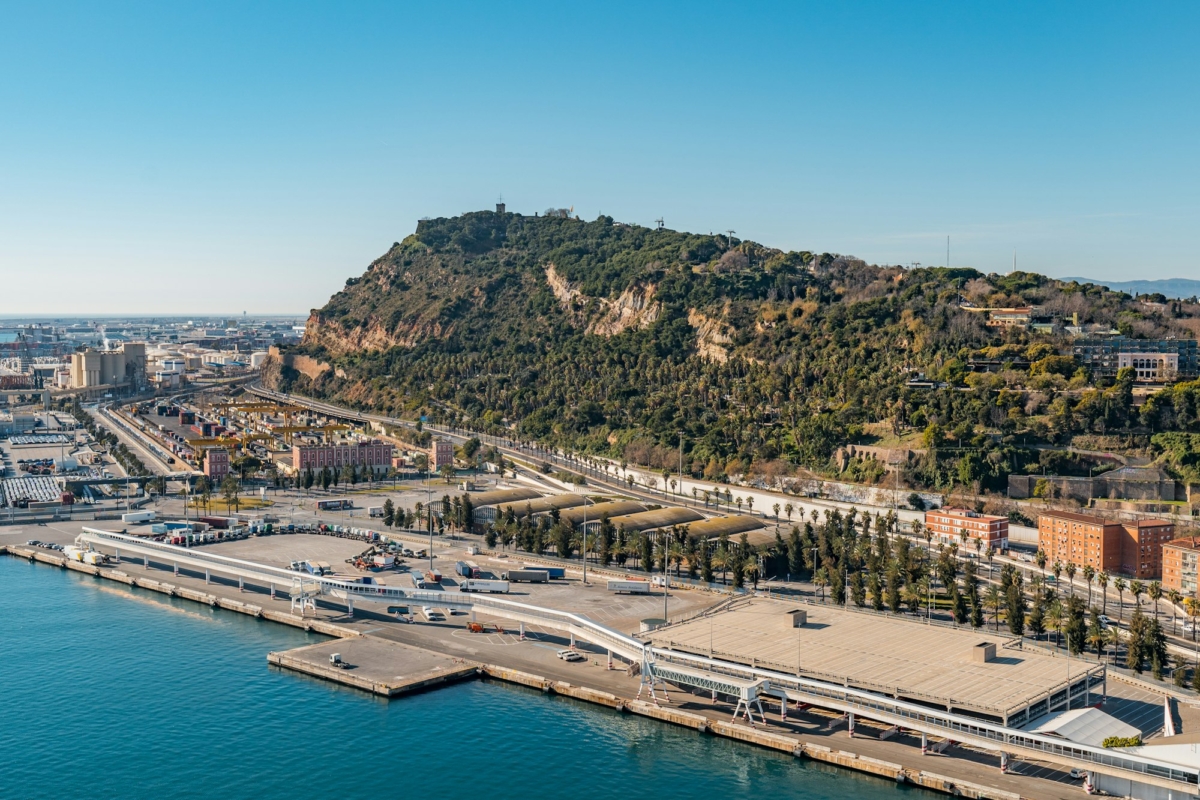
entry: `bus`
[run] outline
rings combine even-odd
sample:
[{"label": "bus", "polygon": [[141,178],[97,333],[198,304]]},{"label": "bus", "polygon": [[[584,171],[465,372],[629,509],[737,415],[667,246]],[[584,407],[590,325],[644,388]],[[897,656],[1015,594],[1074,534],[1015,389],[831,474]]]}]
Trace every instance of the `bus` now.
[{"label": "bus", "polygon": [[335,511],[354,508],[351,500],[347,499],[338,499],[336,500],[320,500],[316,502],[316,509],[319,511]]}]

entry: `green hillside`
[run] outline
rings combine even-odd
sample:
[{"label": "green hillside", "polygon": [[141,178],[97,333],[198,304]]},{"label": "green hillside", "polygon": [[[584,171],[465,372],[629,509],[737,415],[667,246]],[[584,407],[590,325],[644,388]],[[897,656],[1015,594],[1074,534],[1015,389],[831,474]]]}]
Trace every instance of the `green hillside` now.
[{"label": "green hillside", "polygon": [[[970,269],[915,269],[872,266],[852,257],[776,250],[753,242],[621,224],[606,216],[587,223],[558,212],[535,216],[478,212],[424,221],[312,315],[301,352],[336,366],[313,380],[291,370],[272,370],[267,377],[275,385],[393,414],[421,412],[442,420],[659,466],[678,465],[679,434],[683,433],[685,468],[714,480],[756,472],[769,481],[804,470],[871,482],[883,472],[871,459],[833,458],[839,446],[856,443],[925,449],[904,476],[913,485],[947,488],[955,483],[1002,489],[1008,473],[1052,460],[1062,472],[1091,468],[1058,454],[1031,450],[1036,443],[1065,444],[1080,434],[1149,447],[1151,435],[1163,431],[1200,431],[1200,383],[1180,384],[1137,407],[1129,377],[1097,387],[1069,356],[1069,338],[985,325],[986,315],[962,307],[1036,306],[1061,319],[1109,327],[1137,337],[1186,336],[1200,310],[1183,302],[1156,307],[1098,286],[1063,283],[1034,274],[985,275]],[[921,376],[947,385],[933,390],[908,385]],[[998,373],[971,372],[973,362],[1000,364]]]}]

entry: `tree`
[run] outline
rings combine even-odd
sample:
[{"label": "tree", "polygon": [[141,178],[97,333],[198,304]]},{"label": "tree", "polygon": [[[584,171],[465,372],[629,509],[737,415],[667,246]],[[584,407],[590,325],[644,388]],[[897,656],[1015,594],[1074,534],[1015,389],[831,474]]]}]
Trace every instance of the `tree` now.
[{"label": "tree", "polygon": [[1123,593],[1127,586],[1126,582],[1122,577],[1117,577],[1113,582],[1114,588],[1118,591],[1119,597],[1119,621],[1123,621],[1123,609],[1124,605],[1123,598]]},{"label": "tree", "polygon": [[389,498],[385,500],[383,507],[383,524],[387,527],[392,527],[395,520],[395,509],[393,501]]},{"label": "tree", "polygon": [[1100,587],[1102,595],[1102,605],[1101,614],[1106,616],[1107,608],[1107,588],[1110,581],[1110,577],[1106,571],[1100,571],[1096,577],[1096,582]]},{"label": "tree", "polygon": [[1141,580],[1131,580],[1129,584],[1129,589],[1135,598],[1135,606],[1140,608],[1140,597],[1145,591],[1145,586]]},{"label": "tree", "polygon": [[455,470],[453,464],[444,464],[439,468],[439,472],[447,484],[451,483],[455,475]]},{"label": "tree", "polygon": [[1022,580],[1019,573],[1014,573],[1007,591],[1007,612],[1009,629],[1013,635],[1020,636],[1024,634],[1025,624],[1026,603],[1022,587]]},{"label": "tree", "polygon": [[1077,568],[1073,561],[1068,561],[1065,566],[1064,570],[1067,576],[1071,595],[1074,596],[1074,586],[1073,579],[1076,573]]},{"label": "tree", "polygon": [[1163,594],[1162,583],[1158,580],[1153,580],[1149,585],[1147,592],[1148,597],[1153,601],[1153,619],[1157,622],[1158,607],[1158,603]]},{"label": "tree", "polygon": [[984,596],[985,605],[992,611],[994,629],[998,630],[999,615],[1001,606],[1003,601],[1003,596],[999,587],[994,584],[990,584],[985,591]]},{"label": "tree", "polygon": [[234,473],[230,473],[225,476],[220,487],[227,506],[231,506],[237,511],[240,507],[240,482]]},{"label": "tree", "polygon": [[1090,608],[1091,604],[1092,583],[1096,573],[1095,568],[1089,564],[1085,564],[1082,569],[1082,574],[1087,585],[1088,594],[1087,595],[1087,604]]}]

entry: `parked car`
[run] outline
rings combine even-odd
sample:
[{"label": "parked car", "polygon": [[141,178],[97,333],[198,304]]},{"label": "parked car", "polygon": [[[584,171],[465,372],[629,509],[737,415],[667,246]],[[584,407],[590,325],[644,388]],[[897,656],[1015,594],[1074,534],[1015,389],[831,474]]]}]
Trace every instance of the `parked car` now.
[{"label": "parked car", "polygon": [[571,649],[558,650],[556,654],[558,658],[568,662],[576,662],[585,661],[586,659],[583,655],[576,651]]}]

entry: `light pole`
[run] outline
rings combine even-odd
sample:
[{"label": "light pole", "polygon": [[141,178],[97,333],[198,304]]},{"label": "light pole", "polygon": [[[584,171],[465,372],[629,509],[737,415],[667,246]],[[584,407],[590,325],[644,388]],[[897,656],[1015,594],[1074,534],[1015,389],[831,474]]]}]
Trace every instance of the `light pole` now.
[{"label": "light pole", "polygon": [[582,539],[581,554],[583,561],[583,585],[587,585],[587,566],[588,562],[587,555],[587,521],[586,502],[583,509]]},{"label": "light pole", "polygon": [[427,499],[425,511],[426,510],[427,523],[429,531],[429,568],[431,572],[434,568],[433,537],[432,512],[430,504],[430,488],[426,486]]}]

